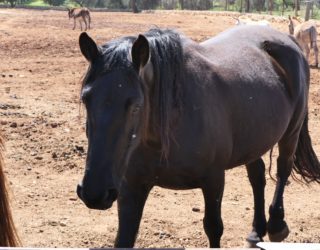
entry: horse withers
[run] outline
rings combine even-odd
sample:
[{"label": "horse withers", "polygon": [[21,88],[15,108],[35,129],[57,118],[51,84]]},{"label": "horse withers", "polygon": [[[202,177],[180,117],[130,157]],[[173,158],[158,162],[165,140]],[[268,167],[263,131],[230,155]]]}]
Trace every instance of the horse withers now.
[{"label": "horse withers", "polygon": [[[85,33],[81,34],[79,40],[81,52],[90,64],[83,81],[81,97],[87,111],[87,126],[88,148],[85,172],[82,182],[77,186],[77,194],[88,208],[104,210],[110,208],[116,199],[118,203],[119,227],[115,243],[115,247],[133,247],[137,234],[145,202],[152,187],[157,186],[174,189],[202,188],[205,204],[204,229],[209,239],[210,247],[220,247],[220,239],[223,233],[223,223],[221,217],[221,204],[224,188],[225,170],[245,164],[254,195],[254,215],[251,232],[246,240],[253,246],[268,233],[271,241],[280,241],[288,236],[289,230],[284,218],[283,194],[286,183],[293,169],[302,176],[302,180],[320,182],[320,165],[313,150],[308,130],[308,109],[309,69],[308,64],[294,38],[268,27],[254,26],[239,26],[199,44],[172,30],[152,29],[144,34],[119,38],[99,46]],[[279,148],[279,156],[277,162],[277,183],[273,201],[269,209],[269,219],[267,223],[264,208],[265,165],[261,157],[277,144]]]}]

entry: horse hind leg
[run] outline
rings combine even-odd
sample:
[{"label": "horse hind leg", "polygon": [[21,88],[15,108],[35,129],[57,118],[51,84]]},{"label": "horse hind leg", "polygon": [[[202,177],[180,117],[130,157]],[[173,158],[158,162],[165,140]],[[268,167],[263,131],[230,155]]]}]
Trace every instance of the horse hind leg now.
[{"label": "horse hind leg", "polygon": [[252,232],[248,235],[247,239],[248,247],[256,247],[256,243],[263,241],[263,238],[266,234],[266,223],[264,195],[264,189],[266,184],[265,175],[265,164],[261,158],[246,165],[246,167],[249,179],[251,185],[253,190],[254,200],[254,217],[252,225]]},{"label": "horse hind leg", "polygon": [[315,59],[315,65],[317,68],[319,64],[318,61],[318,47],[316,42],[314,42],[312,46],[313,46],[314,53]]},{"label": "horse hind leg", "polygon": [[305,44],[304,47],[305,55],[308,62],[309,64],[309,61],[310,49],[308,44]]},{"label": "horse hind leg", "polygon": [[315,27],[312,27],[310,31],[310,47],[313,49],[315,58],[315,66],[318,67],[318,54],[317,37],[317,31]]},{"label": "horse hind leg", "polygon": [[279,242],[285,239],[289,234],[289,229],[284,219],[285,214],[284,212],[283,197],[285,186],[293,168],[294,162],[294,157],[298,141],[300,128],[297,131],[289,136],[288,135],[281,139],[278,144],[279,148],[279,156],[277,160],[277,180],[276,187],[272,203],[269,208],[269,214],[270,218],[267,224],[267,229],[270,240],[274,242]]},{"label": "horse hind leg", "polygon": [[85,32],[87,29],[87,22],[85,18],[83,18],[83,20],[85,24]]}]

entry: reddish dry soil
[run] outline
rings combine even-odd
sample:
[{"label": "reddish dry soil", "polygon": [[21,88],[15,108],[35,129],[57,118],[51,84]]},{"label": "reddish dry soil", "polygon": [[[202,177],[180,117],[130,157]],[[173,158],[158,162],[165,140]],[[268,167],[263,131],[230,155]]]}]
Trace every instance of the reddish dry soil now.
[{"label": "reddish dry soil", "polygon": [[[75,190],[84,170],[85,154],[87,144],[84,129],[85,113],[79,102],[80,81],[87,67],[87,63],[80,53],[78,46],[79,29],[72,30],[73,22],[68,20],[66,11],[47,11],[0,9],[0,91],[1,95],[0,106],[1,131],[6,137],[6,173],[10,184],[14,219],[24,246],[33,247],[112,247],[117,229],[117,212],[116,203],[109,211],[96,211],[87,209],[77,197]],[[202,226],[204,211],[203,197],[200,190],[176,191],[154,188],[149,196],[136,243],[136,247],[208,247],[208,242]],[[120,36],[141,33],[155,26],[163,28],[176,28],[197,41],[202,41],[234,25],[235,20],[231,17],[237,15],[230,13],[190,12],[167,12],[133,14],[129,13],[92,13],[92,28],[89,33],[100,44]],[[225,228],[221,243],[223,247],[240,247],[244,245],[246,235],[250,232],[253,215],[253,197],[245,169],[240,167],[226,172],[226,181],[222,212]],[[286,219],[291,230],[287,242],[320,242],[320,185],[315,184],[308,186],[299,184],[290,179],[290,184],[286,187],[285,196]],[[320,70],[311,69],[310,118],[309,125],[315,150],[320,155],[320,142],[319,109],[320,99],[319,82]],[[267,16],[251,16],[256,19],[267,19],[275,28],[287,32],[287,24],[284,19]],[[266,212],[271,201],[275,185],[273,180],[267,175],[266,200]],[[277,154],[276,149],[272,158],[275,164]],[[266,164],[269,164],[268,156],[265,157]]]}]

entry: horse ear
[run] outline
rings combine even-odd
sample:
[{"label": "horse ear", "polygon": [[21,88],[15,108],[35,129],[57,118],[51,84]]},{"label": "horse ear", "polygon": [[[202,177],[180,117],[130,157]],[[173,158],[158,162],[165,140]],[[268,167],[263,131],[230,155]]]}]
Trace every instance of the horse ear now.
[{"label": "horse ear", "polygon": [[99,48],[92,38],[85,32],[84,32],[80,34],[79,41],[80,49],[85,58],[90,62],[92,62],[96,60],[100,54]]},{"label": "horse ear", "polygon": [[150,55],[150,50],[149,43],[146,37],[142,35],[139,35],[137,39],[134,41],[131,52],[132,60],[133,63],[136,69],[138,70],[146,65],[149,59]]}]

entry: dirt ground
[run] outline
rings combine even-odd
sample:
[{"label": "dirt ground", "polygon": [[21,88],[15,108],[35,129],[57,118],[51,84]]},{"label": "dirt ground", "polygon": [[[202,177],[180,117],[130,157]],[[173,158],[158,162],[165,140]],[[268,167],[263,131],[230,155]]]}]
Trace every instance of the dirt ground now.
[{"label": "dirt ground", "polygon": [[[0,112],[1,132],[6,136],[6,173],[10,184],[14,219],[24,246],[33,247],[112,247],[117,229],[117,212],[116,203],[109,211],[96,211],[87,209],[77,197],[75,190],[84,170],[85,155],[87,144],[84,130],[85,112],[79,101],[80,80],[87,67],[87,63],[80,53],[78,46],[79,29],[73,31],[66,12],[58,11],[47,11],[0,9]],[[146,205],[136,245],[138,247],[207,247],[208,243],[202,225],[202,219],[204,215],[204,205],[201,190],[176,191],[154,188],[150,195]],[[89,33],[99,44],[120,36],[141,33],[155,26],[159,27],[176,28],[197,41],[202,41],[234,25],[234,14],[202,12],[165,12],[132,14],[128,13],[92,13],[92,28]],[[243,247],[246,235],[250,232],[253,215],[253,198],[245,169],[241,167],[226,172],[226,185],[222,208],[225,230],[222,239],[222,247]],[[286,219],[291,230],[287,242],[320,242],[320,185],[315,184],[308,186],[299,184],[290,179],[290,184],[286,187],[285,198]],[[314,147],[320,157],[320,69],[312,69],[310,104],[310,128]],[[267,19],[275,28],[287,32],[287,25],[285,20],[268,16],[253,17],[251,18]],[[266,200],[266,212],[272,199],[275,183],[267,175]],[[277,154],[276,150],[272,158],[275,164]],[[268,157],[264,157],[269,165]]]}]

